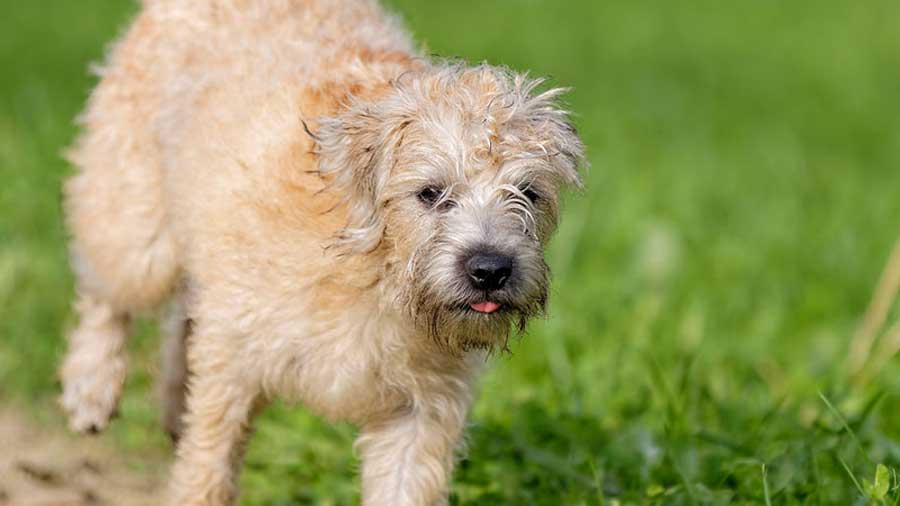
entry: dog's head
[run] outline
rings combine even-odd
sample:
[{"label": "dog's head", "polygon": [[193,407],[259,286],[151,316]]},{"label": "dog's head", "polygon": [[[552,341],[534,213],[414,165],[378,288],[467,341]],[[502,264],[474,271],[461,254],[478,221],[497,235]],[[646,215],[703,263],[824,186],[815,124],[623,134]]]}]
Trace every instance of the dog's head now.
[{"label": "dog's head", "polygon": [[530,317],[541,313],[547,301],[549,271],[544,260],[544,248],[557,224],[559,191],[566,185],[581,185],[577,169],[583,158],[583,146],[568,117],[554,102],[563,90],[535,91],[540,82],[496,67],[447,65],[404,74],[394,82],[390,91],[375,100],[352,99],[337,117],[321,120],[317,136],[320,171],[331,178],[335,189],[345,195],[350,219],[336,245],[345,252],[381,255],[384,277],[406,312],[429,335],[452,349],[503,346],[513,323],[521,328]]}]

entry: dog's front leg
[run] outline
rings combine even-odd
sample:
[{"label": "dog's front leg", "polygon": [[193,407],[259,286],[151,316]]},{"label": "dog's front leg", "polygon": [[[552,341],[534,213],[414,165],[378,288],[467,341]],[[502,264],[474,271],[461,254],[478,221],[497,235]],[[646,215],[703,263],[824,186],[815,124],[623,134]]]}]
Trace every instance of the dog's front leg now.
[{"label": "dog's front leg", "polygon": [[200,366],[195,369],[187,402],[187,411],[184,421],[184,433],[178,444],[176,461],[173,467],[170,495],[170,506],[227,506],[233,504],[237,493],[237,477],[249,433],[251,417],[258,407],[258,390],[250,387],[241,376],[230,376],[221,369]]},{"label": "dog's front leg", "polygon": [[468,405],[468,399],[446,399],[442,402],[403,410],[392,415],[364,425],[357,443],[362,461],[362,506],[438,506],[447,504],[448,485],[454,462],[454,454],[464,426]]}]

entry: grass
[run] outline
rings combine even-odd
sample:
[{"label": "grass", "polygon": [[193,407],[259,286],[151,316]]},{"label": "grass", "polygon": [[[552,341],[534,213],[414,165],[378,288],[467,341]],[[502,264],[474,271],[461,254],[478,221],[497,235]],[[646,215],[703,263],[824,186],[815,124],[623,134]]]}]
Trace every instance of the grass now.
[{"label": "grass", "polygon": [[[455,476],[452,504],[565,505],[706,504],[829,505],[900,503],[900,367],[893,361],[861,387],[848,383],[845,362],[849,343],[900,228],[900,4],[893,0],[754,1],[750,2],[619,0],[504,0],[444,2],[390,1],[431,52],[525,68],[575,88],[568,98],[591,155],[585,193],[569,197],[563,223],[548,255],[555,274],[550,318],[534,323],[510,356],[495,358],[472,417],[468,448]],[[0,24],[0,341],[0,399],[45,401],[57,393],[53,372],[60,355],[73,283],[66,267],[58,200],[60,179],[70,170],[57,156],[74,134],[72,123],[94,81],[85,70],[136,9],[129,2],[94,0],[45,4],[0,0],[6,14]],[[358,500],[352,426],[330,426],[299,409],[275,406],[261,419],[247,459],[242,505],[354,504]],[[164,447],[148,392],[155,365],[155,327],[143,322],[132,346],[135,364],[113,441],[128,448]]]}]

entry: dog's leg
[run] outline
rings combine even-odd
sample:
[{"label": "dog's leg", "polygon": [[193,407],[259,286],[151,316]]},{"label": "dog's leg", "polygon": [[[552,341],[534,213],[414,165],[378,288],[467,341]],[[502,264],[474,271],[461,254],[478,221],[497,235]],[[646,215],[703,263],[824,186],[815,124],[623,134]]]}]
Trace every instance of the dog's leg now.
[{"label": "dog's leg", "polygon": [[459,399],[445,398],[440,405],[422,406],[401,412],[382,420],[366,424],[362,429],[357,445],[362,461],[362,506],[441,506],[446,504],[448,485],[454,462],[454,454],[464,426],[468,403],[468,396]]},{"label": "dog's leg", "polygon": [[128,316],[116,310],[112,305],[85,293],[80,293],[74,307],[79,316],[79,324],[68,335],[68,349],[60,373],[64,388],[60,403],[69,416],[69,425],[73,431],[95,433],[104,429],[115,412],[125,380],[126,367],[123,347],[128,328]]},{"label": "dog's leg", "polygon": [[[220,362],[217,366],[198,366],[191,360],[190,365],[192,373],[187,401],[187,411],[184,417],[184,431],[178,445],[176,461],[173,467],[170,494],[170,506],[225,506],[233,504],[237,493],[237,475],[243,456],[245,444],[250,432],[250,422],[253,414],[258,406],[258,390],[249,387],[247,380],[239,375],[226,373]],[[189,356],[200,355],[201,351],[192,349]]]},{"label": "dog's leg", "polygon": [[193,325],[192,321],[188,317],[184,306],[183,295],[179,294],[174,299],[168,313],[163,329],[162,361],[160,387],[162,402],[162,426],[176,444],[181,435],[183,428],[183,416],[185,408],[188,373],[186,351]]}]

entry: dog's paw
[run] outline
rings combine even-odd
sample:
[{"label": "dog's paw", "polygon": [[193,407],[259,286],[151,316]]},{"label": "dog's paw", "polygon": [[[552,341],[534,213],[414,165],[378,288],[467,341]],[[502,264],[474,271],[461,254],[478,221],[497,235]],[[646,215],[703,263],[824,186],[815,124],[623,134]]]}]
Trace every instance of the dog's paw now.
[{"label": "dog's paw", "polygon": [[123,384],[124,376],[124,364],[108,363],[91,371],[86,371],[82,374],[75,377],[64,378],[64,389],[59,401],[68,418],[70,429],[78,433],[91,434],[99,433],[106,428],[110,420],[117,415],[117,407]]}]

